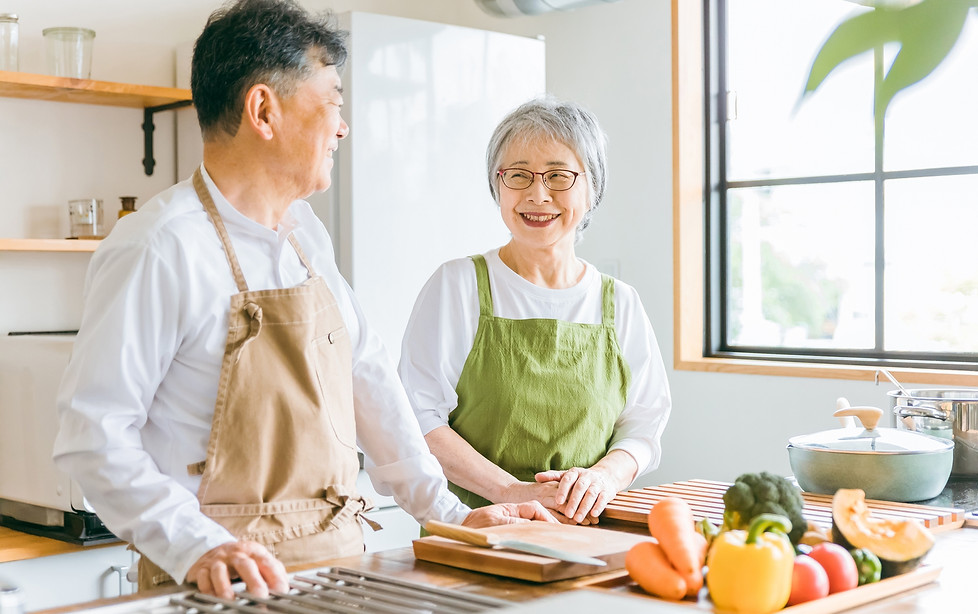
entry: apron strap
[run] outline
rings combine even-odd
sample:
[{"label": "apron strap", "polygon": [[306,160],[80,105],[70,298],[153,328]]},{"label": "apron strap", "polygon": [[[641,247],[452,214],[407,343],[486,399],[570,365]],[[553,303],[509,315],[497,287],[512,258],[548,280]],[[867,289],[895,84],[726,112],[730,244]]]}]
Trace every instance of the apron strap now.
[{"label": "apron strap", "polygon": [[615,279],[602,273],[602,324],[613,328],[615,325]]},{"label": "apron strap", "polygon": [[477,282],[480,310],[480,316],[489,317],[493,317],[493,306],[487,265],[485,259],[482,255],[469,256],[474,263],[476,271]]},{"label": "apron strap", "polygon": [[306,268],[310,278],[317,276],[310,261],[306,256],[299,243],[293,234],[290,233],[288,238],[303,265]]},{"label": "apron strap", "polygon": [[[239,292],[248,292],[248,286],[233,249],[226,227],[206,186],[199,168],[193,174],[193,185],[211,221],[215,228],[222,243]],[[304,253],[293,233],[288,238],[303,265],[307,270],[310,278],[317,276],[311,263]]]},{"label": "apron strap", "polygon": [[221,241],[239,292],[248,292],[248,287],[232,246],[223,220],[219,214],[203,178],[199,167],[193,175],[193,185]]}]

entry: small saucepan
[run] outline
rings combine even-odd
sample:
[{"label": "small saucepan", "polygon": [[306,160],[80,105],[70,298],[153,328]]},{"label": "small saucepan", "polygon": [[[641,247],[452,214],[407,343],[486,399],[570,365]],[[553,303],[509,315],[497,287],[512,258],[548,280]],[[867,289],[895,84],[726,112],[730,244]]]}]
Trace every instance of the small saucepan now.
[{"label": "small saucepan", "polygon": [[861,426],[851,426],[790,438],[787,447],[790,465],[799,485],[804,491],[832,495],[840,488],[863,489],[867,498],[902,502],[923,501],[937,496],[944,488],[951,472],[954,445],[953,441],[901,429],[877,427],[884,410],[874,407],[849,407],[845,399],[839,399],[840,408],[833,415],[837,417],[853,416],[861,422]]}]

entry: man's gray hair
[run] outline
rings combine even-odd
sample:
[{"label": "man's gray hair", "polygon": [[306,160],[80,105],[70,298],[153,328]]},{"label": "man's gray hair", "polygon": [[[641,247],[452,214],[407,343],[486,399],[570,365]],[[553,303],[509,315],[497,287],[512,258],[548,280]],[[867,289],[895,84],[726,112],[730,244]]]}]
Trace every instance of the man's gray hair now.
[{"label": "man's gray hair", "polygon": [[488,178],[491,193],[498,206],[500,197],[498,171],[501,167],[503,154],[509,145],[515,142],[529,144],[536,140],[543,138],[564,144],[578,156],[583,164],[588,185],[589,207],[577,229],[578,240],[583,230],[589,225],[593,213],[602,200],[605,190],[607,177],[606,136],[593,114],[578,104],[559,100],[551,95],[526,102],[507,115],[496,128],[489,142],[486,155]]}]

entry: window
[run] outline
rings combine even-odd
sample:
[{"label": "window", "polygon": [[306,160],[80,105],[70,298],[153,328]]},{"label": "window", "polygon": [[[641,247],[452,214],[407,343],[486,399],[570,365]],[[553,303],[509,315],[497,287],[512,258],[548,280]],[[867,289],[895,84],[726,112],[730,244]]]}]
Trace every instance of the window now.
[{"label": "window", "polygon": [[[701,169],[704,243],[702,354],[707,357],[972,370],[978,366],[978,113],[978,79],[978,16],[972,15],[953,53],[929,78],[895,98],[881,127],[873,122],[873,90],[897,50],[885,47],[852,60],[833,73],[820,90],[798,105],[812,58],[826,36],[844,17],[864,8],[848,0],[704,0],[701,25],[707,51],[702,72],[705,164]],[[689,301],[677,309],[677,318],[689,315]]]}]

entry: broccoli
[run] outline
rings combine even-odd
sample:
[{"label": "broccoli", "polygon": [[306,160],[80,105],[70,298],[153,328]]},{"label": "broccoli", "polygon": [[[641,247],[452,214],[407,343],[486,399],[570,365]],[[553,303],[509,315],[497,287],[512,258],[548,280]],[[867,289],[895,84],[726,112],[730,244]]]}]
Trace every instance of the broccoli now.
[{"label": "broccoli", "polygon": [[724,515],[723,530],[746,529],[754,517],[764,513],[777,514],[787,517],[791,522],[792,527],[788,536],[793,545],[798,545],[807,528],[807,522],[802,513],[804,503],[799,489],[782,477],[766,472],[742,474],[727,490],[723,496],[725,506]]}]

